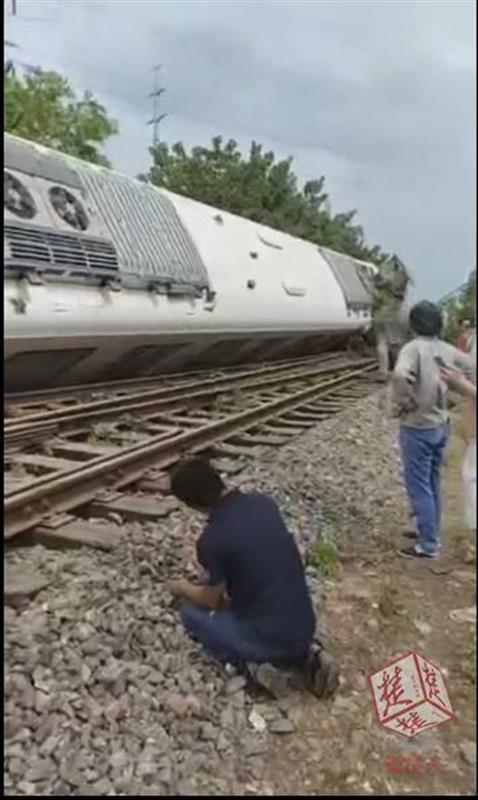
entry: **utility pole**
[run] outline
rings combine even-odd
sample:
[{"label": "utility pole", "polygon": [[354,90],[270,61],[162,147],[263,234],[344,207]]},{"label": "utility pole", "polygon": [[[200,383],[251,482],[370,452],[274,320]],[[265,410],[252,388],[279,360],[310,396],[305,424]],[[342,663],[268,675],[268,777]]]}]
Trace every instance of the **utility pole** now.
[{"label": "utility pole", "polygon": [[153,126],[153,147],[156,148],[159,143],[159,123],[168,115],[165,113],[160,113],[160,101],[161,95],[165,92],[165,88],[160,86],[160,79],[161,65],[157,65],[153,67],[154,79],[154,90],[147,95],[153,99],[153,115],[147,124]]},{"label": "utility pole", "polygon": [[[14,74],[15,69],[13,59],[8,59],[4,66],[4,75]],[[17,16],[17,0],[11,0],[11,11],[10,16]],[[17,46],[14,42],[4,39],[4,48],[16,48]]]}]

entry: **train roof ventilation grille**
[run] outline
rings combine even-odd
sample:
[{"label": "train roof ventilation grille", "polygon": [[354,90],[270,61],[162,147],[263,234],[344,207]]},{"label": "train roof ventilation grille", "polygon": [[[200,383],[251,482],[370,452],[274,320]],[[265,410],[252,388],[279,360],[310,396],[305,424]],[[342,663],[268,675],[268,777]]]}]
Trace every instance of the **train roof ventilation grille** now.
[{"label": "train roof ventilation grille", "polygon": [[33,229],[12,225],[4,225],[4,235],[9,251],[6,258],[6,264],[10,267],[28,267],[39,268],[42,272],[56,274],[61,273],[72,277],[79,276],[86,277],[98,274],[104,277],[119,278],[119,268],[117,254],[113,245],[105,241],[68,234]]},{"label": "train roof ventilation grille", "polygon": [[48,193],[53,209],[60,218],[75,230],[85,232],[89,227],[89,218],[81,202],[68,190],[60,186],[55,186],[50,188]]},{"label": "train roof ventilation grille", "polygon": [[14,215],[23,220],[32,220],[35,216],[37,212],[37,207],[32,195],[20,180],[8,171],[4,171],[4,207]]}]

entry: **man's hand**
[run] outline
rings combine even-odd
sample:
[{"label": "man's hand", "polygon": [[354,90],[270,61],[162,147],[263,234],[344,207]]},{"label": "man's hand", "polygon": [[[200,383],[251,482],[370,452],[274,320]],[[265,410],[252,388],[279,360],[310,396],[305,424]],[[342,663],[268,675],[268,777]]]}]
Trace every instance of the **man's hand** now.
[{"label": "man's hand", "polygon": [[476,398],[476,388],[466,377],[461,371],[448,368],[441,368],[440,373],[442,378],[449,388],[466,397]]},{"label": "man's hand", "polygon": [[186,580],[177,580],[168,583],[167,587],[173,596],[186,599],[200,606],[214,610],[220,608],[224,601],[225,585],[221,584],[214,586],[205,585],[201,586],[195,585]]},{"label": "man's hand", "polygon": [[189,584],[187,581],[180,579],[178,580],[171,581],[167,583],[167,588],[174,597],[183,597],[187,591]]}]

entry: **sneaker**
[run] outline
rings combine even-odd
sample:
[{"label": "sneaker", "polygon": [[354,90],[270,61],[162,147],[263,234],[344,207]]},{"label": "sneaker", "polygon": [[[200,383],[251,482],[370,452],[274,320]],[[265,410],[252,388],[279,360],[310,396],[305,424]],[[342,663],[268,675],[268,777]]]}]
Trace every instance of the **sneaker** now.
[{"label": "sneaker", "polygon": [[439,557],[439,551],[432,553],[428,553],[422,550],[417,544],[413,546],[407,547],[401,549],[397,551],[398,555],[405,558],[433,559]]},{"label": "sneaker", "polygon": [[288,674],[283,670],[267,662],[258,664],[248,663],[247,668],[249,675],[255,683],[266,690],[278,700],[287,693],[290,687]]},{"label": "sneaker", "polygon": [[318,652],[312,652],[306,665],[306,688],[317,697],[321,699],[331,698],[336,692],[339,686],[340,671],[337,663],[333,657],[323,649]]}]

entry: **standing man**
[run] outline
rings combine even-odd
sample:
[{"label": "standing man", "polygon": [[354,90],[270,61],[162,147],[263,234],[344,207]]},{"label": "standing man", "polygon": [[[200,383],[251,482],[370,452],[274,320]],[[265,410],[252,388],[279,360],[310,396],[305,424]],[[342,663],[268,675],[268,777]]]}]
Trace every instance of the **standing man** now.
[{"label": "standing man", "polygon": [[441,534],[440,530],[441,502],[440,472],[449,430],[446,383],[442,379],[441,368],[458,369],[470,376],[472,368],[470,357],[439,339],[442,327],[441,313],[437,306],[424,300],[414,306],[410,313],[410,326],[416,337],[404,346],[400,353],[392,378],[392,391],[400,421],[400,441],[405,483],[411,506],[417,522],[418,533],[416,543],[399,551],[400,555],[412,558],[434,558],[440,554]]},{"label": "standing man", "polygon": [[274,694],[282,694],[287,677],[280,667],[292,667],[300,672],[308,688],[318,696],[330,696],[338,688],[338,670],[332,659],[321,649],[314,651],[313,644],[315,617],[299,552],[273,500],[259,493],[245,494],[236,489],[228,490],[210,463],[203,458],[193,458],[179,464],[171,474],[171,493],[190,507],[208,516],[207,523],[197,545],[197,559],[209,576],[208,585],[195,585],[183,579],[170,584],[172,594],[187,601],[181,611],[181,618],[187,632],[196,639],[220,662],[232,664]]},{"label": "standing man", "polygon": [[373,301],[373,315],[380,379],[386,382],[395,364],[400,348],[407,339],[408,331],[408,316],[404,306],[407,289],[410,282],[410,278],[405,266],[395,255],[391,260],[385,263],[381,268],[375,279],[375,289]]},{"label": "standing man", "polygon": [[467,399],[464,411],[464,431],[466,443],[466,450],[462,470],[464,485],[465,511],[464,516],[465,526],[470,530],[476,531],[476,504],[477,500],[476,487],[476,334],[473,334],[471,343],[470,354],[473,370],[473,377],[471,381],[466,378],[464,374],[448,369],[442,369],[442,377],[450,388]]}]

